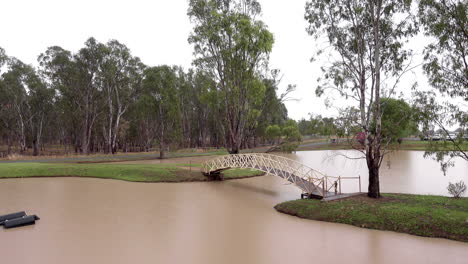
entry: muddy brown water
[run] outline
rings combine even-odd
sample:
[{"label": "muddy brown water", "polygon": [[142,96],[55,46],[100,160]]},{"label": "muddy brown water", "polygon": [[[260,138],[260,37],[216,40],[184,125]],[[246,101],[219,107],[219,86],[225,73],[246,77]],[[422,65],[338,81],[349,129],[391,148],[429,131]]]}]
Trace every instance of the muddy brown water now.
[{"label": "muddy brown water", "polygon": [[468,256],[468,244],[442,239],[426,238],[402,234],[364,229],[345,225],[306,220],[276,212],[273,208],[276,203],[298,198],[300,192],[292,185],[284,185],[280,177],[265,176],[254,178],[221,182],[199,183],[133,183],[111,180],[76,178],[11,179],[1,180],[0,187],[1,212],[22,210],[40,215],[41,219],[36,225],[10,230],[0,230],[0,257],[2,263],[199,263],[360,263],[465,263]]},{"label": "muddy brown water", "polygon": [[[440,164],[429,158],[423,158],[424,151],[399,151],[388,154],[384,159],[381,166],[380,175],[381,191],[393,193],[426,194],[449,196],[447,189],[449,182],[456,182],[463,181],[468,185],[468,163],[460,158],[454,158],[454,167],[449,168],[445,177],[440,168]],[[361,176],[361,192],[367,192],[368,178],[367,166],[364,159],[348,159],[351,158],[357,158],[361,155],[358,151],[346,150],[340,151],[332,150],[327,151],[299,151],[293,154],[289,154],[273,153],[276,155],[281,155],[297,161],[330,176],[353,177]],[[216,156],[206,157],[191,157],[161,160],[155,160],[126,162],[124,163],[137,164],[181,163],[202,163],[210,159],[216,158]],[[359,179],[342,179],[342,191],[350,193],[359,191]],[[463,196],[468,197],[468,190]]]},{"label": "muddy brown water", "polygon": [[77,178],[49,178],[5,179],[0,181],[0,214],[21,210],[41,216],[36,225],[8,230],[0,229],[0,263],[61,263],[201,263],[205,264],[216,263],[360,263],[465,263],[468,258],[468,244],[444,239],[427,238],[397,233],[364,229],[346,225],[306,220],[276,212],[272,207],[278,203],[298,198],[300,193],[294,186],[285,184],[278,176],[265,176],[253,178],[220,182],[188,183],[135,183],[112,180]]}]

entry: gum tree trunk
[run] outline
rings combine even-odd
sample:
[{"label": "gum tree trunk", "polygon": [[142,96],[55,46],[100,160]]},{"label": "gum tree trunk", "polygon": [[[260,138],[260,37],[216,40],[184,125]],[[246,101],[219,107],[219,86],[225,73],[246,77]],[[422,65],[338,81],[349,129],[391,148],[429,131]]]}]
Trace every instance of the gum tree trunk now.
[{"label": "gum tree trunk", "polygon": [[380,16],[382,4],[382,0],[378,0],[375,7],[373,1],[370,1],[371,3],[372,12],[375,16],[373,21],[375,50],[374,52],[375,76],[375,98],[373,106],[373,120],[375,123],[375,131],[371,132],[374,134],[370,142],[369,150],[367,153],[367,160],[369,172],[369,177],[368,196],[372,198],[380,198],[379,176],[379,172],[381,161],[381,145],[382,141],[381,124],[381,113],[380,90],[380,72],[381,68],[380,53],[381,44],[380,27]]}]

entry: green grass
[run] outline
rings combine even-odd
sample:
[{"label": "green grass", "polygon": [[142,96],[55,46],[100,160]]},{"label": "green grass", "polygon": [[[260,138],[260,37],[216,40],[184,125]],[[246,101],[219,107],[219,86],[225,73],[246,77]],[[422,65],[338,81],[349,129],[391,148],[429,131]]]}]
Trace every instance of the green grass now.
[{"label": "green grass", "polygon": [[[76,162],[82,163],[105,162],[128,161],[132,161],[154,159],[159,159],[159,152],[138,152],[126,153],[120,152],[122,153],[108,154],[97,153],[89,155],[82,155],[76,154],[66,155],[44,155],[40,156],[24,155],[12,155],[13,158],[0,158],[0,161],[5,160],[23,161],[24,160],[30,161],[39,160],[49,163]],[[223,149],[216,150],[216,149],[205,152],[198,152],[191,150],[185,150],[170,152],[166,152],[166,158],[198,157],[203,156],[216,156],[229,154]]]},{"label": "green grass", "polygon": [[265,174],[264,172],[251,169],[231,169],[224,171],[223,174],[224,179],[235,179],[251,177],[264,175]]},{"label": "green grass", "polygon": [[177,152],[171,152],[169,155],[170,158],[181,157],[189,157],[206,156],[210,156],[227,155],[228,153],[226,150],[222,149],[219,150],[207,152],[186,152],[188,153],[181,152],[183,153]]},{"label": "green grass", "polygon": [[328,202],[324,202],[309,199],[290,201],[276,205],[275,209],[284,213],[308,219],[354,225],[360,227],[406,233],[420,236],[446,238],[461,241],[468,242],[468,198],[461,198],[457,199],[439,196],[394,194],[383,194],[383,198],[379,199],[372,199],[365,196],[359,196],[346,199]]},{"label": "green grass", "polygon": [[[423,150],[421,151],[429,150],[431,147],[438,146],[438,150],[444,151],[451,150],[456,150],[454,146],[451,142],[447,141],[448,142],[440,141],[435,142],[423,141],[403,141],[401,145],[395,145],[394,147],[395,149],[414,150]],[[460,146],[462,150],[467,151],[468,151],[468,141],[464,141]],[[431,146],[431,143],[435,145]]]},{"label": "green grass", "polygon": [[326,144],[319,145],[305,146],[307,147],[300,146],[298,147],[298,151],[303,151],[322,150],[341,150],[352,149],[351,145],[350,145],[347,143],[330,143]]},{"label": "green grass", "polygon": [[[200,164],[128,164],[108,164],[102,163],[80,164],[69,163],[65,164],[61,163],[6,163],[0,165],[0,178],[44,177],[55,177],[70,176],[83,177],[104,178],[138,182],[175,182],[198,181],[206,181],[209,179],[200,172]],[[225,172],[228,178],[240,178],[258,175],[258,171],[245,170],[241,169],[232,169]],[[185,168],[190,166],[194,167],[191,171]]]}]

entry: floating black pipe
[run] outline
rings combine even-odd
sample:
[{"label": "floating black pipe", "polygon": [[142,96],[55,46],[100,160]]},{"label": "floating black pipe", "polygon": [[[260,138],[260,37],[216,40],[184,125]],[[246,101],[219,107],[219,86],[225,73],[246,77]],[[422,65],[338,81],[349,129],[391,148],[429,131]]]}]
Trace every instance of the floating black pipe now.
[{"label": "floating black pipe", "polygon": [[41,219],[37,216],[35,215],[32,215],[28,216],[23,216],[23,217],[10,220],[6,220],[4,223],[4,228],[11,228],[29,225],[35,224],[35,221]]},{"label": "floating black pipe", "polygon": [[0,216],[0,225],[3,225],[6,220],[11,220],[16,218],[20,218],[26,215],[27,214],[23,211],[19,212],[18,212],[10,214]]}]

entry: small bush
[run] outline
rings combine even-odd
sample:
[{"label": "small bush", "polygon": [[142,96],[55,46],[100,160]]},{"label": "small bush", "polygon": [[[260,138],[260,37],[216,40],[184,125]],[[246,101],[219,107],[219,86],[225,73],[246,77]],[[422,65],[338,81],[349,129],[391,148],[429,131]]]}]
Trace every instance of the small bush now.
[{"label": "small bush", "polygon": [[297,149],[299,147],[299,143],[297,142],[286,142],[280,145],[280,147],[281,151],[287,153],[291,153]]},{"label": "small bush", "polygon": [[455,198],[459,198],[465,192],[467,188],[464,182],[462,181],[459,182],[454,184],[450,182],[447,188],[449,193]]}]

